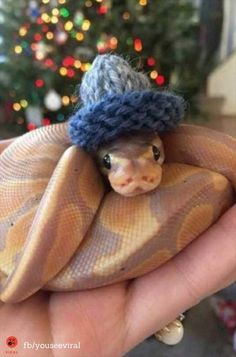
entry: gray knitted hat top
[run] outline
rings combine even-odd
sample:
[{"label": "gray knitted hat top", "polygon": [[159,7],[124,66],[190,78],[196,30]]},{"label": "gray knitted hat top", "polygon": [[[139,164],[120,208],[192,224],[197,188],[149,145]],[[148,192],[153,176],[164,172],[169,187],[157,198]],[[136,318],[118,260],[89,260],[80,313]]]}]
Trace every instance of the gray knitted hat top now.
[{"label": "gray knitted hat top", "polygon": [[104,144],[114,140],[120,136],[132,132],[153,131],[161,133],[175,128],[184,116],[184,100],[180,97],[168,92],[160,92],[150,89],[150,83],[147,77],[143,74],[132,69],[128,62],[119,56],[106,54],[97,56],[93,63],[91,70],[86,73],[83,78],[80,89],[80,95],[83,106],[76,112],[72,116],[69,121],[69,133],[72,143],[81,147],[88,151],[95,151]]}]

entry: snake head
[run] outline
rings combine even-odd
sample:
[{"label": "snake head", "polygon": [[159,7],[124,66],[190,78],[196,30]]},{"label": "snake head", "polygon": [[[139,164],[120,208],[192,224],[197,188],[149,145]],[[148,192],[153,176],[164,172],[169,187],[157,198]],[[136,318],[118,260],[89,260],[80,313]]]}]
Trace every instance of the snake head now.
[{"label": "snake head", "polygon": [[98,161],[100,169],[104,175],[108,178],[110,184],[115,191],[120,194],[127,197],[134,196],[148,192],[158,187],[161,181],[162,175],[162,165],[164,161],[164,151],[162,142],[159,136],[155,134],[136,134],[134,135],[126,135],[101,148],[98,153]]}]

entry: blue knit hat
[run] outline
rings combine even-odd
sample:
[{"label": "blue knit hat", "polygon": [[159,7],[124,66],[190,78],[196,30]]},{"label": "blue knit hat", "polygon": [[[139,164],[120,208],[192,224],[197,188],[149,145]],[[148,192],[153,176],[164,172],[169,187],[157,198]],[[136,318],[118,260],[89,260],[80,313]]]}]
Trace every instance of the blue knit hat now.
[{"label": "blue knit hat", "polygon": [[140,131],[148,131],[160,133],[174,129],[178,124],[184,115],[184,102],[182,98],[168,92],[160,92],[150,89],[150,83],[148,79],[144,74],[134,71],[124,59],[116,55],[110,55],[106,54],[97,56],[93,63],[91,70],[84,75],[80,89],[80,95],[83,105],[80,109],[73,114],[69,121],[69,133],[72,143],[84,148],[86,151],[95,151],[102,145],[114,140],[124,134]]}]

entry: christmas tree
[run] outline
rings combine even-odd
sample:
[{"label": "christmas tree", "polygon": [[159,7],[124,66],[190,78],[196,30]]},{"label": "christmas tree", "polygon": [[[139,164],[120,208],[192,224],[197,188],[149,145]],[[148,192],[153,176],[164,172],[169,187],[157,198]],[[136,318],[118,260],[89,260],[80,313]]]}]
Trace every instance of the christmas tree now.
[{"label": "christmas tree", "polygon": [[134,65],[148,74],[154,86],[175,89],[188,97],[197,92],[199,84],[196,74],[199,56],[198,37],[199,26],[197,13],[190,0],[76,0],[36,0],[25,1],[5,0],[0,7],[0,19],[2,28],[0,42],[0,105],[2,109],[2,119],[4,127],[8,127],[17,134],[44,125],[65,121],[79,100],[75,92],[75,87],[80,83],[83,73],[89,70],[92,61],[97,53],[115,52],[123,55],[131,61]]}]

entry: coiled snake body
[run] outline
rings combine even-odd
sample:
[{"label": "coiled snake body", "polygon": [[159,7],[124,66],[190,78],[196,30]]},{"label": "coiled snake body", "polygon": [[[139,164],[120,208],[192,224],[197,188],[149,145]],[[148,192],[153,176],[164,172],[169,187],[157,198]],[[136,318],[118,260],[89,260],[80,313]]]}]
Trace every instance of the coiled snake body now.
[{"label": "coiled snake body", "polygon": [[10,143],[2,143],[2,152],[0,156],[0,272],[1,284],[0,299],[5,302],[15,302],[23,300],[40,289],[57,290],[79,290],[92,288],[139,276],[156,268],[176,254],[211,225],[233,204],[236,181],[236,140],[228,136],[209,129],[194,126],[182,125],[171,133],[162,136],[166,159],[163,169],[162,181],[158,188],[145,194],[126,198],[113,191],[106,191],[100,174],[91,157],[81,149],[71,145],[67,132],[67,123],[41,128],[26,134]]}]

